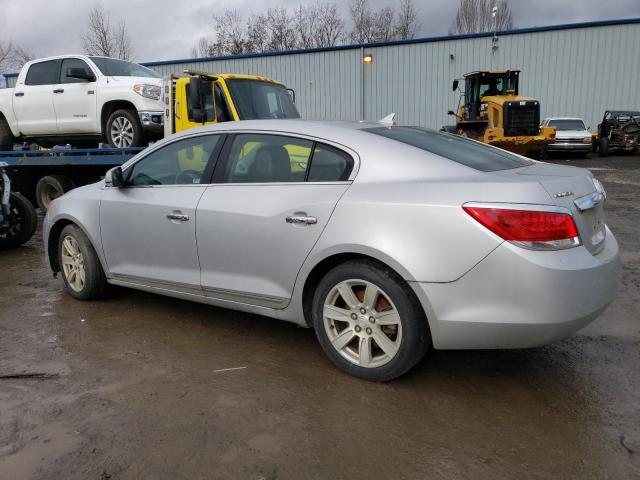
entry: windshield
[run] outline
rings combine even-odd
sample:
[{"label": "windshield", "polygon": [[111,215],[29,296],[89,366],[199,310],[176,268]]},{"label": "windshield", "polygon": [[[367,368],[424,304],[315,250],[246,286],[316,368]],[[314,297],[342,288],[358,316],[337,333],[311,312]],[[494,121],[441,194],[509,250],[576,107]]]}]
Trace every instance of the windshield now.
[{"label": "windshield", "polygon": [[515,78],[511,77],[488,77],[485,79],[481,80],[479,88],[479,95],[481,99],[486,96],[505,95],[509,91],[516,91]]},{"label": "windshield", "polygon": [[291,96],[285,87],[281,85],[257,80],[245,79],[233,79],[227,80],[233,101],[237,108],[241,120],[258,119],[268,119],[301,118],[294,104]]},{"label": "windshield", "polygon": [[371,133],[383,136],[421,149],[475,169],[486,172],[511,169],[530,165],[534,162],[505,151],[487,146],[480,143],[456,135],[443,133],[416,127],[375,127],[364,130]]},{"label": "windshield", "polygon": [[138,64],[121,60],[103,57],[89,57],[102,73],[104,76],[120,76],[137,77],[160,78],[160,74],[150,69]]},{"label": "windshield", "polygon": [[585,130],[584,124],[581,120],[575,119],[559,119],[557,120],[550,120],[547,126],[554,127],[558,130]]}]

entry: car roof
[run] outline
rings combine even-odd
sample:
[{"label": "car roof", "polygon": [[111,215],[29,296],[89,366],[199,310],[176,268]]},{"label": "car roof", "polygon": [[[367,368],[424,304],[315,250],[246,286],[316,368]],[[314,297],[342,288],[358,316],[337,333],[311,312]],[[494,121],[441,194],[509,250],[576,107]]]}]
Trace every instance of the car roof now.
[{"label": "car roof", "polygon": [[557,120],[579,120],[584,122],[585,121],[581,118],[577,117],[548,117],[544,120],[548,121]]}]

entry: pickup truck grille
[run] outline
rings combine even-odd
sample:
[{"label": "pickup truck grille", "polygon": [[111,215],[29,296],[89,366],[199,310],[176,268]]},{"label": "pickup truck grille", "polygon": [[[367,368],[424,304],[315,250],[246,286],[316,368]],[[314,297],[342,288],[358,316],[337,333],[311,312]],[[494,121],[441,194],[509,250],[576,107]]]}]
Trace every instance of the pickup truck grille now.
[{"label": "pickup truck grille", "polygon": [[556,135],[556,143],[562,143],[579,144],[583,144],[583,138],[558,138]]},{"label": "pickup truck grille", "polygon": [[514,101],[505,103],[503,108],[504,128],[504,136],[533,136],[539,134],[540,108],[538,101]]}]

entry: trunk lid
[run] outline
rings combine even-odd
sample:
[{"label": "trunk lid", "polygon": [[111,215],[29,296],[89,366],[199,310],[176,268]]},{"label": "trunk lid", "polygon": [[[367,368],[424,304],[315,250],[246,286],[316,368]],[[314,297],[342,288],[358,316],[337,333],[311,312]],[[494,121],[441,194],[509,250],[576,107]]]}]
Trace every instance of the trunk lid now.
[{"label": "trunk lid", "polygon": [[518,178],[538,181],[548,194],[553,205],[567,208],[572,214],[580,235],[583,245],[593,254],[598,253],[604,246],[605,241],[604,200],[604,191],[599,189],[599,184],[588,170],[576,167],[562,166],[537,162],[530,166],[505,172],[509,173]]}]

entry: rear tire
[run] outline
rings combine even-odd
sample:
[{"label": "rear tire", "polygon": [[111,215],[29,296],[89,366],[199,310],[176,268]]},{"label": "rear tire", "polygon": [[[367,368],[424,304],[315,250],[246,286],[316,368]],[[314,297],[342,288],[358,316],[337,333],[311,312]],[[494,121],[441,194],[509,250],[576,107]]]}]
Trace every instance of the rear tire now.
[{"label": "rear tire", "polygon": [[109,116],[104,133],[108,144],[114,148],[122,148],[146,146],[146,141],[138,115],[135,110],[129,110],[121,109],[115,111]]},{"label": "rear tire", "polygon": [[312,306],[312,319],[316,334],[323,349],[332,362],[341,370],[357,377],[372,381],[388,381],[401,376],[417,364],[427,351],[431,342],[430,332],[425,314],[413,291],[397,273],[385,266],[370,260],[352,260],[336,266],[321,279],[314,294]]},{"label": "rear tire", "polygon": [[608,138],[604,137],[600,139],[599,146],[599,156],[604,157],[608,156]]},{"label": "rear tire", "polygon": [[81,229],[75,225],[71,224],[66,226],[60,234],[58,241],[58,259],[64,284],[65,291],[74,298],[81,300],[92,300],[106,297],[111,291],[110,285],[107,281],[98,257],[89,239]]},{"label": "rear tire", "polygon": [[36,188],[36,199],[39,208],[46,212],[51,202],[65,193],[74,188],[74,186],[70,179],[61,175],[43,176],[38,182]]},{"label": "rear tire", "polygon": [[13,135],[5,118],[0,114],[0,151],[12,151],[13,149],[14,140],[15,140]]},{"label": "rear tire", "polygon": [[34,235],[37,227],[37,213],[31,202],[21,195],[17,193],[11,193],[10,197],[9,206],[11,213],[8,226],[0,226],[0,248],[11,248],[16,247],[25,243]]}]

